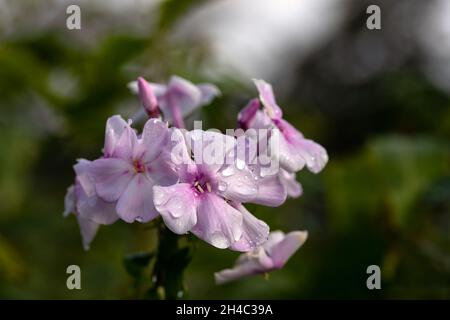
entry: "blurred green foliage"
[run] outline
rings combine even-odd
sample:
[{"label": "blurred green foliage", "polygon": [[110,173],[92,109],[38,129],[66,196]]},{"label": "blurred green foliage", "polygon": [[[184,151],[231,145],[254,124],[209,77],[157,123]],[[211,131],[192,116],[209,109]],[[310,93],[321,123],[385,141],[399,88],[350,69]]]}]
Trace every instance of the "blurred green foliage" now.
[{"label": "blurred green foliage", "polygon": [[[322,143],[330,152],[330,163],[318,176],[304,171],[297,175],[304,187],[304,195],[276,209],[249,205],[249,209],[276,230],[308,229],[309,240],[283,270],[272,273],[268,281],[259,276],[223,286],[214,286],[213,273],[234,263],[238,253],[216,249],[190,237],[195,249],[181,250],[182,259],[187,265],[186,286],[191,298],[450,298],[450,98],[422,78],[413,65],[398,71],[380,75],[373,81],[360,86],[339,87],[340,92],[348,92],[359,111],[354,113],[341,107],[327,113],[312,101],[279,98],[287,117],[308,136]],[[109,34],[92,45],[84,47],[71,40],[71,34],[61,27],[34,34],[24,34],[1,40],[0,47],[0,272],[0,298],[32,299],[36,298],[81,299],[135,298],[142,296],[141,285],[148,286],[147,297],[153,298],[162,293],[151,291],[151,276],[146,268],[154,262],[153,252],[157,254],[155,230],[144,225],[130,225],[120,222],[108,227],[102,227],[89,252],[83,252],[75,218],[62,219],[64,193],[73,180],[72,166],[78,157],[96,159],[102,147],[105,119],[116,112],[129,117],[140,108],[137,99],[127,90],[126,83],[140,75],[157,82],[166,80],[173,73],[197,81],[209,80],[202,71],[210,65],[208,43],[179,44],[169,40],[172,29],[187,11],[195,9],[202,1],[186,1],[163,1],[158,10],[159,19],[154,30],[145,35],[122,32]],[[194,116],[202,118],[207,126],[222,129],[234,127],[237,112],[254,94],[250,81],[229,74],[214,82],[223,90],[223,96]],[[366,287],[366,267],[372,264],[380,264],[382,272],[382,291],[369,291]],[[69,291],[66,287],[66,267],[71,264],[80,265],[82,272],[82,291]],[[165,268],[159,271],[174,275],[184,266],[172,264],[173,269]],[[176,281],[168,297],[175,297],[181,289]],[[317,90],[328,90],[324,80]],[[343,102],[327,100],[330,105]]]}]

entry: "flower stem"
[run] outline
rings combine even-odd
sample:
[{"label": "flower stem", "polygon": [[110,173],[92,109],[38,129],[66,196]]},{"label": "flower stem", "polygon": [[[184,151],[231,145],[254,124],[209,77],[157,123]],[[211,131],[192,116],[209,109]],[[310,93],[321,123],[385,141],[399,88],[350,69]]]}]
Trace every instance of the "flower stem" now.
[{"label": "flower stem", "polygon": [[153,284],[152,291],[154,296],[160,299],[179,299],[185,297],[185,287],[183,282],[184,278],[184,271],[191,259],[191,248],[188,246],[180,246],[179,241],[179,236],[173,233],[161,223],[158,229],[158,238],[159,240],[156,257],[156,261],[153,269],[152,278]]}]

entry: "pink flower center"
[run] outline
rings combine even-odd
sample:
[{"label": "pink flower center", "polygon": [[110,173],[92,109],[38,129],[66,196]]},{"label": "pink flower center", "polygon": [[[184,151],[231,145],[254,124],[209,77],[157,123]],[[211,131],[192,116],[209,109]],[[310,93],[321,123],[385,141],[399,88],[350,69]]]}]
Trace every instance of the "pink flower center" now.
[{"label": "pink flower center", "polygon": [[141,173],[145,172],[146,168],[145,165],[138,160],[134,160],[133,165],[136,173]]},{"label": "pink flower center", "polygon": [[210,192],[211,192],[211,184],[209,182],[203,183],[203,184],[198,181],[195,181],[194,185],[193,185],[196,190],[197,191],[201,193]]},{"label": "pink flower center", "polygon": [[202,194],[208,192],[212,192],[213,188],[213,184],[209,175],[204,173],[201,173],[196,175],[196,176],[193,180],[193,187],[194,189],[197,193]]}]

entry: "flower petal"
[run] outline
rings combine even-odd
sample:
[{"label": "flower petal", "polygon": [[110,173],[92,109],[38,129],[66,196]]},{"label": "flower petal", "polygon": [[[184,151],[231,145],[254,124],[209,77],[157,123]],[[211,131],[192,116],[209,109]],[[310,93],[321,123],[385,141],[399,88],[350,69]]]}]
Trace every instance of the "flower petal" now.
[{"label": "flower petal", "polygon": [[238,169],[235,165],[229,165],[222,168],[219,172],[217,176],[218,182],[218,192],[224,197],[230,200],[238,202],[250,202],[258,194],[258,188],[253,175],[246,167],[242,170]]},{"label": "flower petal", "polygon": [[301,149],[301,153],[306,162],[306,164],[309,170],[314,173],[318,173],[324,168],[328,161],[328,155],[325,149],[319,144],[313,141],[308,139],[303,139],[299,145]]},{"label": "flower petal", "polygon": [[155,208],[153,202],[153,184],[144,173],[139,173],[133,178],[118,200],[116,208],[118,214],[125,222],[131,223],[135,221],[142,222],[147,222],[158,216],[158,213]]},{"label": "flower petal", "polygon": [[250,276],[261,273],[259,263],[255,260],[251,260],[251,262],[244,264],[242,264],[230,269],[225,269],[219,272],[214,273],[215,281],[218,285],[227,283],[233,281],[235,281],[241,278]]},{"label": "flower petal", "polygon": [[268,237],[269,233],[269,226],[263,221],[258,219],[254,216],[243,206],[239,204],[235,207],[242,213],[243,219],[243,227],[242,236],[240,240],[231,245],[230,249],[243,252],[246,252],[258,247],[266,241]]},{"label": "flower petal", "polygon": [[91,176],[95,183],[95,188],[99,197],[106,201],[111,202],[116,201],[120,196],[130,182],[134,175],[135,174],[133,166],[129,163],[121,159],[113,158],[107,158],[105,159],[98,159],[92,162],[90,170]]},{"label": "flower petal", "polygon": [[272,123],[271,119],[265,113],[260,110],[258,110],[255,115],[255,116],[250,124],[250,128],[259,129],[267,129],[271,127]]},{"label": "flower petal", "polygon": [[284,239],[276,244],[271,248],[269,256],[271,257],[274,264],[274,268],[277,269],[282,268],[288,260],[303,244],[306,241],[308,234],[306,231],[294,231],[285,235]]},{"label": "flower petal", "polygon": [[164,96],[167,90],[167,86],[165,85],[156,83],[148,82],[153,92],[158,99],[163,96]]},{"label": "flower petal", "polygon": [[[189,114],[201,105],[202,97],[202,93],[196,85],[189,81],[180,77],[176,76],[172,76],[169,81],[168,88],[166,94],[166,103],[176,103],[178,108],[180,108],[181,115],[185,116]],[[164,111],[170,114],[168,118],[173,119],[174,114],[172,114],[170,106],[166,105]]]},{"label": "flower petal", "polygon": [[64,200],[65,208],[63,214],[64,217],[66,217],[71,213],[75,213],[75,190],[74,185],[72,185],[68,187],[67,190]]},{"label": "flower petal", "polygon": [[[159,84],[157,83],[147,82],[154,94],[158,99],[166,93],[167,87],[166,85]],[[136,81],[132,81],[127,84],[127,86],[133,94],[138,94],[139,92],[138,82]]]},{"label": "flower petal", "polygon": [[170,154],[170,161],[177,166],[180,166],[188,164],[193,164],[191,157],[191,151],[188,147],[186,140],[186,136],[187,132],[185,129],[180,129],[173,127],[170,130],[170,134],[168,151]]},{"label": "flower petal", "polygon": [[284,239],[285,235],[285,233],[279,230],[275,231],[270,232],[268,239],[262,246],[266,252],[270,255],[271,254],[274,247]]},{"label": "flower petal", "polygon": [[[148,82],[148,85],[157,99],[160,107],[164,114],[164,119],[168,121],[173,121],[174,118],[173,111],[178,112],[177,117],[186,117],[197,108],[210,103],[213,98],[220,95],[220,90],[215,85],[207,83],[203,83],[196,85],[187,80],[177,76],[172,76],[167,86],[155,83]],[[133,81],[128,84],[129,89],[134,93],[138,93],[139,91],[138,81]]]},{"label": "flower petal", "polygon": [[259,98],[263,105],[268,116],[272,119],[282,119],[282,112],[281,108],[277,105],[273,91],[272,86],[268,83],[263,80],[253,79],[253,81],[256,86],[259,93]]},{"label": "flower petal", "polygon": [[200,83],[202,84],[197,84],[197,88],[200,90],[201,94],[201,99],[200,104],[202,105],[206,105],[210,103],[214,98],[221,95],[221,93],[219,89],[215,85],[207,83]]},{"label": "flower petal", "polygon": [[278,147],[277,151],[271,154],[278,158],[280,167],[290,172],[296,172],[300,170],[304,167],[306,163],[298,148],[294,145],[289,143],[283,135],[275,128],[272,132],[269,143],[272,152],[276,143],[277,143]]},{"label": "flower petal", "polygon": [[78,206],[77,206],[80,217],[89,219],[96,223],[104,225],[108,225],[116,222],[119,218],[116,211],[116,202],[107,202],[97,197],[96,198],[93,204],[86,201],[78,202]]},{"label": "flower petal", "polygon": [[196,164],[200,164],[208,166],[211,172],[216,172],[224,165],[226,156],[231,150],[235,148],[236,143],[236,139],[229,135],[225,135],[219,132],[213,131],[205,131],[196,129],[186,133],[186,141],[189,149],[192,151]]},{"label": "flower petal", "polygon": [[74,169],[77,175],[76,177],[75,190],[77,214],[86,219],[91,220],[99,224],[110,224],[114,222],[118,219],[115,209],[115,202],[107,202],[98,197],[95,187],[94,181],[90,174],[91,167],[93,162],[83,159],[79,159],[76,165],[74,165]]},{"label": "flower petal", "polygon": [[237,210],[228,204],[220,197],[212,193],[204,193],[198,200],[198,204],[197,223],[192,230],[195,235],[214,246],[222,249],[227,248],[232,244],[240,239],[242,235],[242,226],[243,220],[242,213]]},{"label": "flower petal", "polygon": [[107,202],[98,197],[96,194],[89,196],[84,189],[77,176],[77,180],[75,186],[75,191],[77,200],[76,205],[78,215],[83,218],[87,219],[99,224],[104,224],[106,225],[111,224],[118,220],[118,216],[115,209],[116,203],[114,202]]},{"label": "flower petal", "polygon": [[256,181],[258,191],[255,197],[250,202],[271,207],[275,207],[279,206],[285,202],[287,197],[287,191],[285,186],[278,175],[273,175],[269,176],[259,177]]},{"label": "flower petal", "polygon": [[128,122],[119,138],[115,144],[113,152],[112,157],[120,158],[126,160],[132,160],[133,155],[133,151],[138,141],[137,138],[136,131],[132,128]]},{"label": "flower petal", "polygon": [[145,79],[141,77],[139,77],[137,81],[138,87],[138,92],[140,99],[145,111],[151,118],[158,117],[159,113],[158,101],[151,87]]},{"label": "flower petal", "polygon": [[309,170],[314,173],[320,172],[326,164],[328,160],[328,156],[326,151],[322,146],[311,140],[304,138],[303,134],[302,134],[288,122],[282,119],[275,121],[276,126],[278,127],[282,134],[280,138],[280,163],[285,166],[288,171],[294,172],[300,170],[306,164]]},{"label": "flower petal", "polygon": [[81,185],[86,195],[90,197],[92,196],[96,196],[96,194],[95,185],[91,176],[90,175],[90,169],[92,165],[92,161],[91,161],[84,159],[78,159],[76,164],[73,167],[76,174],[76,179]]},{"label": "flower petal", "polygon": [[140,159],[144,163],[148,163],[152,161],[164,150],[168,143],[169,135],[169,130],[166,123],[158,119],[152,118],[146,122],[143,130],[141,138],[134,151],[133,159]]},{"label": "flower petal", "polygon": [[114,153],[115,148],[121,136],[125,129],[129,126],[125,120],[119,115],[116,115],[111,117],[107,120],[105,132],[105,140],[104,144],[103,153],[105,157],[111,157]]},{"label": "flower petal", "polygon": [[197,223],[197,204],[195,195],[190,184],[182,183],[167,187],[153,186],[154,202],[156,209],[161,215],[167,227],[175,233],[180,234],[184,234],[191,230],[193,226]]},{"label": "flower petal", "polygon": [[90,244],[96,236],[99,226],[100,225],[88,219],[85,219],[77,215],[77,219],[79,226],[82,239],[83,246],[86,251],[90,249]]},{"label": "flower petal", "polygon": [[255,98],[250,101],[238,114],[238,124],[239,128],[241,128],[245,130],[251,127],[251,124],[256,115],[257,111],[259,110],[260,106],[259,100]]},{"label": "flower petal", "polygon": [[215,273],[215,278],[216,284],[223,284],[228,282],[237,280],[241,278],[258,274],[266,272],[273,270],[273,264],[270,258],[266,254],[264,250],[261,247],[241,255],[236,262],[235,266],[231,269],[226,269],[219,272]]},{"label": "flower petal", "polygon": [[287,192],[287,195],[292,198],[296,198],[300,196],[303,192],[302,186],[296,179],[296,175],[295,173],[291,173],[285,170],[281,169],[280,168],[279,178],[281,182],[285,187]]},{"label": "flower petal", "polygon": [[166,186],[172,185],[178,181],[178,173],[175,165],[171,160],[171,156],[168,151],[164,150],[150,163],[146,165],[147,167],[147,177],[151,180],[153,184],[157,185]]}]

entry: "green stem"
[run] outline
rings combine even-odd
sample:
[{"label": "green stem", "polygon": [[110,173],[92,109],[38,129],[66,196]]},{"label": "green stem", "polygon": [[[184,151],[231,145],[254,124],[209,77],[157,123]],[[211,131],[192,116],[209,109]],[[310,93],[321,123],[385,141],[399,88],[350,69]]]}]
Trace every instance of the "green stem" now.
[{"label": "green stem", "polygon": [[191,250],[189,246],[180,247],[179,240],[180,237],[169,230],[161,223],[158,229],[158,237],[159,241],[157,250],[156,259],[152,275],[153,286],[151,290],[153,294],[156,297],[160,299],[179,299],[185,297],[184,276],[184,271],[191,259]]}]

